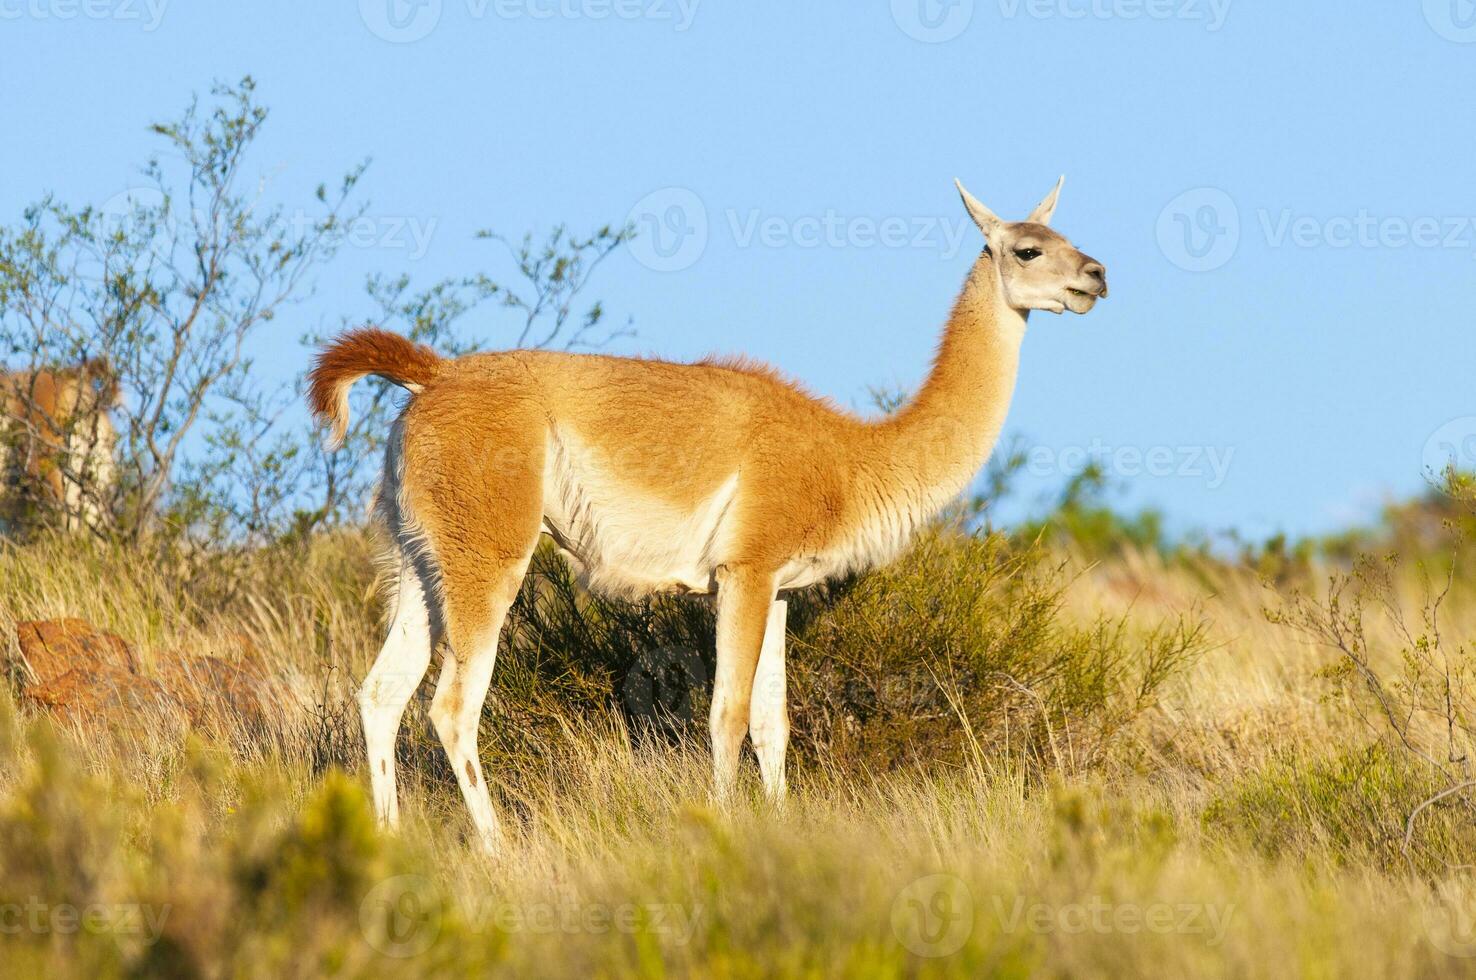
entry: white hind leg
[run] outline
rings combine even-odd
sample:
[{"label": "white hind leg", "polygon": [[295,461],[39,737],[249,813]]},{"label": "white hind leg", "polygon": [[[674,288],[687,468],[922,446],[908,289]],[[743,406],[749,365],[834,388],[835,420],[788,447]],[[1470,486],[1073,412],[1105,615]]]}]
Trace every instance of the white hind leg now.
[{"label": "white hind leg", "polygon": [[434,641],[430,613],[420,578],[412,563],[402,557],[392,620],[388,634],[376,660],[360,691],[359,701],[369,763],[375,808],[381,823],[394,827],[399,820],[394,749],[404,711],[428,669]]},{"label": "white hind leg", "polygon": [[448,609],[448,633],[451,649],[444,659],[429,714],[445,748],[484,850],[491,854],[498,852],[501,832],[480,759],[478,729],[492,678],[501,631],[531,557],[531,553],[509,569],[488,574],[492,595],[480,603],[451,603]]},{"label": "white hind leg", "polygon": [[786,698],[786,681],[785,660],[787,601],[775,600],[770,607],[754,682],[750,711],[749,734],[760,767],[765,791],[770,799],[782,804],[786,793],[785,761],[789,732]]}]

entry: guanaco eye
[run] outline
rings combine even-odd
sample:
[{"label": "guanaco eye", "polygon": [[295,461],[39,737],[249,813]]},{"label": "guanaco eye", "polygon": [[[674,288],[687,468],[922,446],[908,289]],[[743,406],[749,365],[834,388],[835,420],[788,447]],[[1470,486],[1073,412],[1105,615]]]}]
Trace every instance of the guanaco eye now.
[{"label": "guanaco eye", "polygon": [[1031,248],[1016,249],[1014,254],[1023,262],[1028,262],[1037,258],[1042,254],[1039,249]]}]

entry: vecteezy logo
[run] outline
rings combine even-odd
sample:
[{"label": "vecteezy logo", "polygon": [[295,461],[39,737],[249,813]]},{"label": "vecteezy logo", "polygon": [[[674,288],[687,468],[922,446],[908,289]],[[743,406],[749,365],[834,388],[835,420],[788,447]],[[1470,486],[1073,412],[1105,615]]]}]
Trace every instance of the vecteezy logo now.
[{"label": "vecteezy logo", "polygon": [[678,271],[690,267],[702,256],[708,240],[708,215],[701,199],[690,189],[668,186],[646,195],[628,212],[627,223],[635,232],[627,247],[636,261],[655,271],[664,272]]},{"label": "vecteezy logo", "polygon": [[1468,903],[1461,898],[1469,898],[1469,891],[1459,888],[1455,894],[1444,894],[1436,896],[1434,906],[1425,906],[1423,914],[1426,933],[1432,945],[1448,956],[1459,958],[1476,958],[1476,916]]},{"label": "vecteezy logo", "polygon": [[1437,486],[1443,485],[1443,478],[1448,468],[1464,473],[1476,473],[1476,416],[1465,416],[1447,422],[1429,436],[1423,447],[1422,460],[1426,478],[1435,482]]},{"label": "vecteezy logo", "polygon": [[385,879],[367,893],[360,906],[360,923],[362,934],[371,948],[384,955],[397,958],[407,958],[424,953],[436,942],[441,930],[444,907],[442,898],[430,881],[420,875],[408,874]]},{"label": "vecteezy logo", "polygon": [[1234,255],[1240,239],[1240,218],[1238,208],[1228,194],[1219,189],[1204,187],[1186,191],[1169,202],[1160,213],[1156,227],[1156,236],[1160,250],[1171,263],[1187,271],[1202,272],[1214,270],[1226,264]]},{"label": "vecteezy logo", "polygon": [[109,235],[120,233],[125,235],[148,226],[161,233],[169,232],[172,218],[165,195],[159,188],[145,186],[126,189],[114,195],[97,207],[96,212],[103,233]]},{"label": "vecteezy logo", "polygon": [[893,904],[891,919],[894,934],[904,947],[916,955],[926,957],[945,957],[957,952],[967,942],[974,928],[974,904],[971,892],[962,880],[952,874],[935,874],[918,879],[899,892]]},{"label": "vecteezy logo", "polygon": [[905,34],[916,40],[928,43],[941,43],[954,39],[963,33],[971,21],[973,14],[973,0],[891,0],[891,10],[894,21]]},{"label": "vecteezy logo", "polygon": [[630,670],[622,687],[623,698],[628,712],[633,719],[639,719],[663,728],[684,726],[693,720],[693,697],[706,686],[707,672],[699,653],[683,648],[662,648],[644,652]]},{"label": "vecteezy logo", "polygon": [[359,9],[362,20],[371,32],[382,39],[394,43],[410,43],[426,37],[437,25],[442,11],[442,0],[359,0]]},{"label": "vecteezy logo", "polygon": [[1441,37],[1457,43],[1476,43],[1476,0],[1424,0],[1423,7],[1425,18],[1433,30]]}]

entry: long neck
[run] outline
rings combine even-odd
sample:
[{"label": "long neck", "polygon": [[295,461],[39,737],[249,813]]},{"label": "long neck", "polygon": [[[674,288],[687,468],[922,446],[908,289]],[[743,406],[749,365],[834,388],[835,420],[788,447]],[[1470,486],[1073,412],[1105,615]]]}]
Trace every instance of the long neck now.
[{"label": "long neck", "polygon": [[881,427],[893,465],[909,475],[912,488],[931,506],[937,506],[959,493],[988,458],[1003,427],[1016,383],[1020,345],[1025,331],[1025,314],[1005,305],[1001,282],[992,256],[986,253],[975,263],[955,303],[927,380],[914,398]]}]

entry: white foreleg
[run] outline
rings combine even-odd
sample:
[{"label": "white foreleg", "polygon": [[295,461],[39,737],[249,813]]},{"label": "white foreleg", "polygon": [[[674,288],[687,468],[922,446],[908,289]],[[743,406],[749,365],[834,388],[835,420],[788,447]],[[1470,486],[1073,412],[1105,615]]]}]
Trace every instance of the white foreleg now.
[{"label": "white foreleg", "polygon": [[782,802],[786,792],[785,761],[789,731],[785,660],[787,603],[781,599],[771,603],[756,673],[750,710],[750,738],[759,763],[766,792],[771,799]]}]

